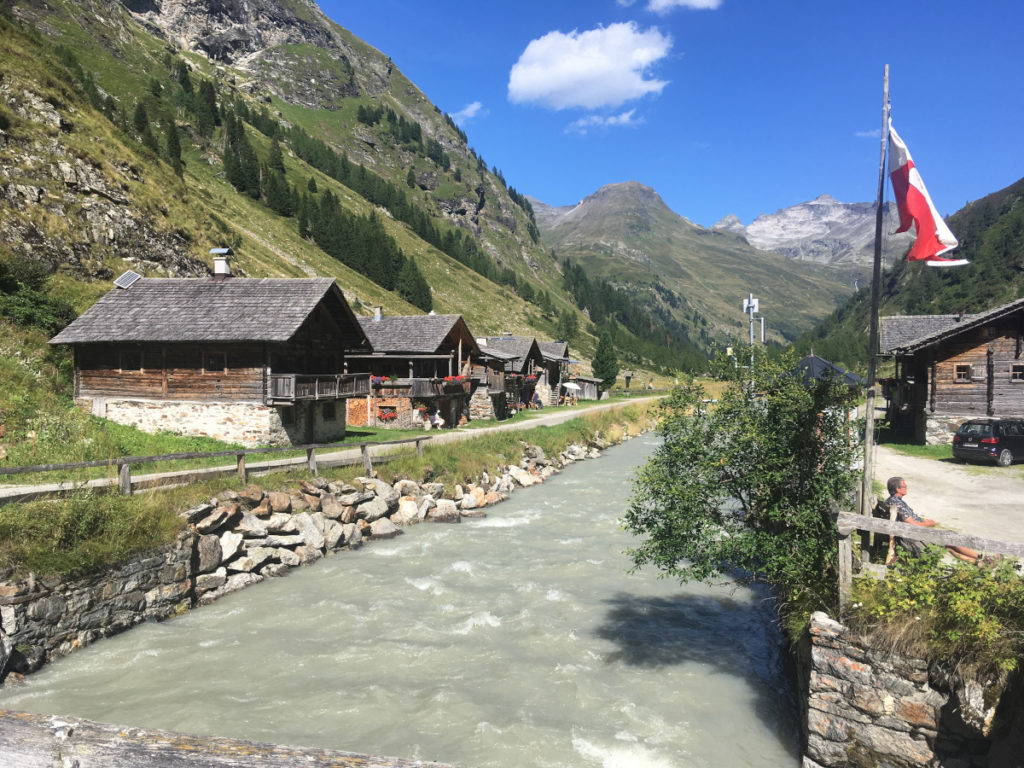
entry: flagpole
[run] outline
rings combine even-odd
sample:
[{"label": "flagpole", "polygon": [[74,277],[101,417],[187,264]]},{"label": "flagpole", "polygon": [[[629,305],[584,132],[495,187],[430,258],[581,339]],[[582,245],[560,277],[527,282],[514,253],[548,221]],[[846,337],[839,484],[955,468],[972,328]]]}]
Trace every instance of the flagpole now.
[{"label": "flagpole", "polygon": [[874,455],[874,431],[876,388],[876,359],[878,347],[879,305],[881,262],[881,252],[883,217],[883,199],[885,183],[885,164],[887,148],[889,113],[889,68],[887,63],[884,70],[883,93],[883,109],[876,214],[873,271],[872,276],[868,365],[862,488],[860,496],[861,515],[871,516],[872,510],[872,486]]}]

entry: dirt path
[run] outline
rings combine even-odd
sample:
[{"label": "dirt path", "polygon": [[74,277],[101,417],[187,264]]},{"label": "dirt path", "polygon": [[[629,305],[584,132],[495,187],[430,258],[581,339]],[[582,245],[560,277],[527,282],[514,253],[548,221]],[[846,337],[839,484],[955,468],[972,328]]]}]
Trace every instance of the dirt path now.
[{"label": "dirt path", "polygon": [[891,476],[902,476],[908,483],[907,502],[916,513],[934,519],[943,527],[983,537],[1024,544],[1024,465],[1016,464],[1009,468],[975,465],[962,465],[951,460],[936,460],[903,455],[879,445],[876,455],[874,478],[882,484]]}]

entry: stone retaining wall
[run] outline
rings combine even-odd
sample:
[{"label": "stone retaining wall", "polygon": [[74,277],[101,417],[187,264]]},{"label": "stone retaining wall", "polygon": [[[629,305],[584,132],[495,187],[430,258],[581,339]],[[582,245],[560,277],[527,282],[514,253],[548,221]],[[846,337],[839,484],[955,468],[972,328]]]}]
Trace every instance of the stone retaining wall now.
[{"label": "stone retaining wall", "polygon": [[893,768],[920,768],[943,765],[952,768],[1008,768],[1024,765],[1024,709],[1010,685],[1003,702],[987,703],[983,687],[948,675],[946,680],[924,661],[873,648],[821,612],[812,616],[810,630],[798,649],[798,666],[801,680],[805,744],[804,768],[844,768],[856,766],[889,766]]}]

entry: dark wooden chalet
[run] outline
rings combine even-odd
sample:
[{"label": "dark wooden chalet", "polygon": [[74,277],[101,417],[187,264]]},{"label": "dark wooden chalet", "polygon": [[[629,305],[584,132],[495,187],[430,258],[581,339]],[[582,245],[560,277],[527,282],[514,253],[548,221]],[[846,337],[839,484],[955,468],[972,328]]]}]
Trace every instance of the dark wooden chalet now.
[{"label": "dark wooden chalet", "polygon": [[537,390],[545,405],[557,405],[565,392],[562,385],[567,379],[570,363],[568,343],[564,341],[553,341],[549,342],[537,342],[543,357],[543,371],[538,380]]},{"label": "dark wooden chalet", "polygon": [[372,352],[352,352],[347,359],[348,370],[371,374],[371,391],[363,398],[349,403],[348,417],[350,426],[430,427],[438,414],[446,427],[455,427],[464,417],[469,419],[469,403],[473,385],[471,359],[479,354],[476,342],[461,315],[384,316],[379,311],[372,317],[359,317],[359,322],[371,345]]},{"label": "dark wooden chalet", "polygon": [[928,444],[949,443],[959,423],[969,418],[989,416],[1023,416],[1024,410],[1024,299],[1019,299],[985,312],[972,314],[884,317],[880,323],[881,354],[893,356],[896,366],[895,376],[884,383],[888,417],[892,425]]},{"label": "dark wooden chalet", "polygon": [[535,338],[504,335],[478,339],[481,351],[485,353],[501,353],[505,358],[505,390],[509,409],[516,410],[530,402],[540,376],[545,372],[543,355]]},{"label": "dark wooden chalet", "polygon": [[167,430],[207,436],[245,445],[304,443],[334,440],[345,435],[345,399],[367,392],[370,379],[344,373],[344,349],[368,349],[366,337],[334,279],[239,279],[224,273],[201,279],[142,278],[127,272],[113,289],[49,342],[73,347],[75,368],[74,391],[77,402],[97,415],[149,431]]}]

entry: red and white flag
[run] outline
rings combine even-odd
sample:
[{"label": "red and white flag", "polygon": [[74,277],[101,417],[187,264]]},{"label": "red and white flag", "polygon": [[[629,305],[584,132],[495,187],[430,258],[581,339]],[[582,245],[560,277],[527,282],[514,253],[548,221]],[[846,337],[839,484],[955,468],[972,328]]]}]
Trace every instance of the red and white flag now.
[{"label": "red and white flag", "polygon": [[889,174],[893,187],[900,218],[900,226],[897,232],[907,232],[912,224],[916,227],[916,239],[908,254],[908,261],[924,261],[930,266],[956,266],[968,264],[968,260],[944,258],[940,255],[958,246],[958,242],[937,211],[905,144],[889,122],[890,149],[889,160]]}]

